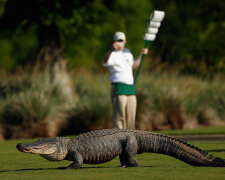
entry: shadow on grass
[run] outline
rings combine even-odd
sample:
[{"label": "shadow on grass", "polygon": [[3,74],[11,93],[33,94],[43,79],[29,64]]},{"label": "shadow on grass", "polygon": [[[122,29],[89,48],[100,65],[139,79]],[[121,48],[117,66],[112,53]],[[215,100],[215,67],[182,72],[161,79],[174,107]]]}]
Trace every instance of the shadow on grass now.
[{"label": "shadow on grass", "polygon": [[[41,168],[31,169],[33,168],[28,169],[24,169],[10,170],[0,170],[0,173],[10,172],[14,172],[29,171],[36,171],[51,170],[65,170],[69,171],[74,170],[76,169],[71,169],[67,170],[66,168],[68,167],[60,167],[56,168]],[[99,169],[114,168],[122,168],[122,169],[125,167],[117,166],[118,167],[113,166],[111,167],[81,167],[80,170],[85,169]],[[140,166],[138,167],[147,168],[152,167],[154,166]],[[77,170],[79,170],[78,168]]]},{"label": "shadow on grass", "polygon": [[60,167],[56,168],[39,168],[35,169],[29,168],[31,169],[24,169],[10,170],[0,170],[0,173],[7,172],[12,172],[27,171],[34,171],[49,170],[66,170],[66,167]]},{"label": "shadow on grass", "polygon": [[[35,171],[50,170],[67,170],[66,168],[68,167],[59,167],[57,168],[41,168],[31,169],[33,168],[28,169],[24,169],[10,170],[0,170],[0,173],[9,172],[13,172],[28,171]],[[114,168],[112,167],[82,167],[79,169],[93,169],[108,168]],[[70,169],[68,171],[72,170],[74,169]]]},{"label": "shadow on grass", "polygon": [[214,149],[212,150],[206,150],[209,152],[225,152],[225,149]]}]

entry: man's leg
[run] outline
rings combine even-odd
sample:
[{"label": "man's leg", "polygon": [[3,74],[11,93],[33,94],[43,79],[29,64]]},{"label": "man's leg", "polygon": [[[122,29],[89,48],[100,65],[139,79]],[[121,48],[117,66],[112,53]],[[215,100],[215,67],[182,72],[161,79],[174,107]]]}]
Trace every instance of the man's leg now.
[{"label": "man's leg", "polygon": [[126,114],[127,112],[126,116],[127,120],[126,118],[127,128],[130,129],[135,129],[135,125],[136,113],[137,102],[136,97],[135,95],[129,95],[131,96],[127,96],[127,101]]},{"label": "man's leg", "polygon": [[113,98],[113,128],[125,129],[127,128],[126,119],[126,112],[127,96],[125,95],[118,95]]}]

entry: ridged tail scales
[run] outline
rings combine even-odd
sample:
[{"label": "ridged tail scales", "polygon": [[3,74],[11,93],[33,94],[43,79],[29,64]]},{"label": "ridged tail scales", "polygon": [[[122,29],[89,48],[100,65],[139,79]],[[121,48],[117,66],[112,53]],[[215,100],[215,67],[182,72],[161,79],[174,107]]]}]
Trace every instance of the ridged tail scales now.
[{"label": "ridged tail scales", "polygon": [[202,150],[196,147],[186,143],[178,139],[177,139],[167,136],[155,133],[141,133],[140,136],[136,136],[139,143],[139,150],[138,148],[139,153],[146,152],[159,153],[168,155],[178,159],[193,166],[199,166],[220,167],[225,167],[225,163],[224,159],[216,157],[215,157],[211,155],[208,156],[208,152]]}]

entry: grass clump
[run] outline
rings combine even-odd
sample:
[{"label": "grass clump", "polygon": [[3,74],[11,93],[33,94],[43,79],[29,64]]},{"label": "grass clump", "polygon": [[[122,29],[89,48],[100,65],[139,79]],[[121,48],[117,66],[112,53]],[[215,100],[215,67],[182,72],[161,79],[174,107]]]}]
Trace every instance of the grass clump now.
[{"label": "grass clump", "polygon": [[72,74],[74,87],[75,87],[75,93],[79,98],[79,100],[75,107],[70,110],[68,114],[68,125],[63,133],[64,134],[77,134],[81,132],[85,132],[96,129],[108,128],[112,128],[111,118],[112,116],[112,112],[111,108],[109,84],[108,82],[107,76],[103,75],[99,75],[95,76],[91,73],[86,71],[84,72],[77,72],[74,74]]},{"label": "grass clump", "polygon": [[[207,126],[215,126],[224,125],[225,116],[224,111],[220,111],[222,107],[221,100],[223,98],[222,94],[225,94],[225,87],[222,83],[222,79],[217,78],[210,80],[202,79],[192,76],[182,76],[178,74],[168,74],[150,73],[142,72],[140,75],[136,85],[137,98],[138,104],[137,109],[136,128],[144,130],[158,130],[181,129],[189,129]],[[71,73],[76,94],[78,95],[79,99],[77,107],[72,109],[70,116],[70,122],[74,125],[70,126],[78,130],[80,125],[80,129],[85,131],[95,129],[112,127],[112,110],[110,99],[110,86],[109,75],[102,72],[98,73],[85,70]],[[220,98],[215,98],[211,97],[213,91],[216,97]]]},{"label": "grass clump", "polygon": [[193,76],[184,76],[177,74],[164,74],[154,73],[150,74],[146,73],[142,73],[139,78],[136,88],[138,92],[137,97],[141,94],[145,94],[144,98],[140,98],[138,103],[139,107],[139,113],[138,120],[140,123],[143,121],[142,117],[147,116],[145,122],[151,123],[152,129],[164,130],[169,129],[191,128],[195,128],[203,126],[215,126],[224,125],[225,118],[224,105],[223,99],[225,92],[225,87],[222,78],[215,77],[215,78],[210,80],[198,78]]},{"label": "grass clump", "polygon": [[[13,75],[8,75],[0,80],[0,122],[4,129],[3,135],[7,138],[14,138],[44,136],[54,136],[58,134],[60,127],[65,121],[65,113],[68,108],[72,104],[71,97],[74,94],[68,94],[64,92],[64,88],[60,82],[55,78],[54,73],[50,64],[44,67],[37,64],[34,69],[27,69],[23,71],[18,72]],[[55,64],[56,67],[59,64]]]},{"label": "grass clump", "polygon": [[[45,66],[37,65],[33,68],[18,72],[13,75],[4,75],[0,80],[0,139],[25,137],[48,136],[75,134],[92,130],[112,127],[112,107],[110,97],[110,86],[109,75],[104,72],[98,72],[85,69],[73,70],[68,74],[64,61],[57,61],[57,63]],[[137,109],[136,128],[143,130],[160,130],[183,129],[190,129],[208,126],[218,126],[225,125],[224,98],[225,90],[225,86],[222,79],[217,77],[211,80],[203,79],[192,76],[182,76],[178,74],[160,73],[153,72],[153,73],[142,72],[135,86],[137,94]]]}]

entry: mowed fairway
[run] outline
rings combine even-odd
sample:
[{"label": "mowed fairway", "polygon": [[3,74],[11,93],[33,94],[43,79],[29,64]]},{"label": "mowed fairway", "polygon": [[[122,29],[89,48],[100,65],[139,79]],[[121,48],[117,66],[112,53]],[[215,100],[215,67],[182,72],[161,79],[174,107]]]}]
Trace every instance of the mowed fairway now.
[{"label": "mowed fairway", "polygon": [[[225,179],[225,168],[203,167],[193,167],[169,156],[157,154],[144,153],[136,156],[139,162],[139,167],[135,168],[120,168],[119,158],[107,163],[96,165],[86,165],[84,164],[82,168],[78,170],[64,170],[70,163],[69,161],[51,162],[44,159],[37,155],[22,153],[16,150],[16,144],[20,142],[30,142],[35,140],[12,140],[10,141],[0,142],[0,180],[6,180],[21,179],[25,180],[58,179],[62,180],[73,179],[102,179],[106,180],[113,179],[135,179],[160,179],[164,180],[169,179],[173,180],[178,178],[179,180],[186,179],[196,180],[203,179],[205,180],[212,179],[220,180]],[[197,142],[191,143],[198,147],[209,151],[209,153],[220,157],[225,158],[225,142]]]}]

